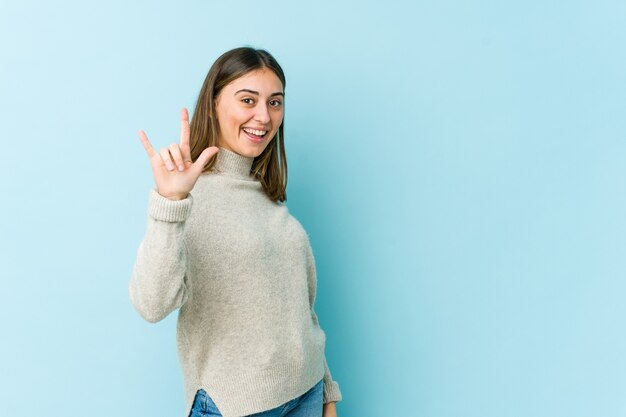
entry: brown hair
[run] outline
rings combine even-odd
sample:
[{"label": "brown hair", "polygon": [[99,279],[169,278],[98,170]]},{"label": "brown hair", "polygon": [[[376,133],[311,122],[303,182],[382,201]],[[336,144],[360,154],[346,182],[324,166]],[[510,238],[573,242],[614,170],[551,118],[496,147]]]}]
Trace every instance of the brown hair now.
[{"label": "brown hair", "polygon": [[[264,50],[247,47],[239,47],[226,52],[219,57],[211,67],[205,79],[197,100],[195,110],[190,123],[190,143],[192,160],[195,162],[204,149],[211,146],[218,146],[218,125],[215,106],[215,100],[224,86],[238,78],[254,70],[267,68],[273,71],[280,80],[284,89],[286,84],[283,70],[273,56]],[[287,165],[284,143],[284,120],[276,134],[261,154],[254,159],[251,170],[253,176],[259,180],[267,196],[273,201],[286,201],[286,189],[288,176]],[[203,172],[211,170],[215,162],[216,154],[204,166]]]}]

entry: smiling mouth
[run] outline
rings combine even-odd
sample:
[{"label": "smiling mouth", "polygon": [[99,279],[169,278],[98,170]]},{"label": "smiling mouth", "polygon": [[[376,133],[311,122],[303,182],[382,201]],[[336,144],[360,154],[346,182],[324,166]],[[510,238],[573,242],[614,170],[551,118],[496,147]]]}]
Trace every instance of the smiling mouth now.
[{"label": "smiling mouth", "polygon": [[266,136],[268,132],[267,130],[260,130],[248,128],[242,128],[242,130],[248,134],[254,137],[258,138],[262,138]]}]

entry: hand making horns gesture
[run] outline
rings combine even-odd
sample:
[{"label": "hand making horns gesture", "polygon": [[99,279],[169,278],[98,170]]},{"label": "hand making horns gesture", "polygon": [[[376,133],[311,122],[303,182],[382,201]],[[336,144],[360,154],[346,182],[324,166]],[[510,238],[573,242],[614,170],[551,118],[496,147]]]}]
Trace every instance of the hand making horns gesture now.
[{"label": "hand making horns gesture", "polygon": [[150,159],[158,193],[163,196],[172,200],[184,199],[192,189],[206,164],[211,157],[219,151],[217,146],[206,147],[194,163],[191,158],[189,141],[190,137],[189,119],[187,109],[183,108],[181,112],[181,123],[180,144],[173,143],[167,148],[162,148],[158,154],[155,151],[143,130],[139,130],[139,136]]}]

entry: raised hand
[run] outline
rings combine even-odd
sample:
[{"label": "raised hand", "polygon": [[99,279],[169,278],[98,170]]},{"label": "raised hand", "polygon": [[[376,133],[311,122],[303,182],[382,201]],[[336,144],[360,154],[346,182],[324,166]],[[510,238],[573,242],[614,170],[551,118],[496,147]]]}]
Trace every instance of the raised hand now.
[{"label": "raised hand", "polygon": [[181,112],[181,123],[180,144],[173,143],[167,148],[162,148],[158,154],[155,151],[143,130],[139,130],[139,136],[150,160],[158,193],[167,198],[174,200],[184,199],[193,188],[205,165],[211,157],[220,150],[215,146],[207,147],[199,156],[196,161],[192,162],[189,143],[190,133],[189,119],[187,109],[183,108]]}]

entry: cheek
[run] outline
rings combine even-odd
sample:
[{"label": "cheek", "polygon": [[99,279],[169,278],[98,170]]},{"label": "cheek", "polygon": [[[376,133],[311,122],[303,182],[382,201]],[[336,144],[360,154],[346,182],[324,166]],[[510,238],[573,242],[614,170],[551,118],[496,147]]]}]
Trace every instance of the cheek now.
[{"label": "cheek", "polygon": [[229,123],[233,129],[238,129],[244,124],[250,120],[251,116],[245,109],[240,109],[234,108],[228,112],[227,116]]},{"label": "cheek", "polygon": [[272,120],[273,118],[272,123],[275,127],[277,129],[282,124],[283,118],[283,112],[277,112],[273,115]]},{"label": "cheek", "polygon": [[219,125],[225,129],[230,129],[235,128],[238,123],[239,123],[240,117],[237,111],[231,107],[226,107],[228,108],[223,108],[218,112],[217,116]]}]

